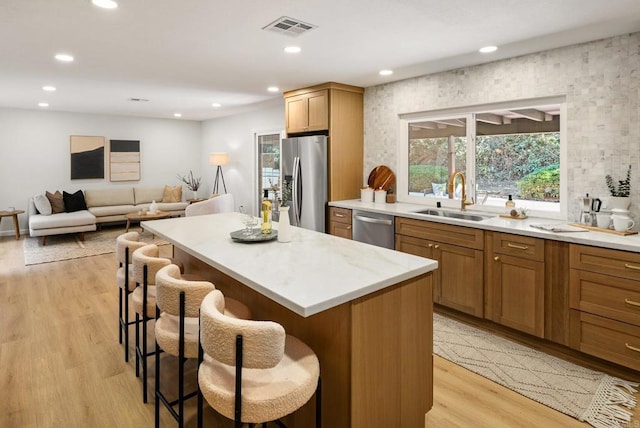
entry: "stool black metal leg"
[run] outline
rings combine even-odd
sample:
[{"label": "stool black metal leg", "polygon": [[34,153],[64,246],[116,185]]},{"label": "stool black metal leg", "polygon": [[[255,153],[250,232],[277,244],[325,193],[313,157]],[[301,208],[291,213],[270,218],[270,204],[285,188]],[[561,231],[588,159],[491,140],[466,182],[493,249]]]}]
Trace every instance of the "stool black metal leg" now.
[{"label": "stool black metal leg", "polygon": [[[160,352],[160,347],[156,338],[155,343],[155,353],[156,357],[155,362],[155,428],[160,428],[160,360],[159,356]],[[156,321],[160,315],[160,310],[156,305]]]},{"label": "stool black metal leg", "polygon": [[136,377],[140,377],[140,357],[139,353],[140,345],[140,317],[138,313],[136,311],[135,318],[135,340],[136,344],[135,347],[136,353],[135,351],[136,357],[136,366],[135,373]]}]

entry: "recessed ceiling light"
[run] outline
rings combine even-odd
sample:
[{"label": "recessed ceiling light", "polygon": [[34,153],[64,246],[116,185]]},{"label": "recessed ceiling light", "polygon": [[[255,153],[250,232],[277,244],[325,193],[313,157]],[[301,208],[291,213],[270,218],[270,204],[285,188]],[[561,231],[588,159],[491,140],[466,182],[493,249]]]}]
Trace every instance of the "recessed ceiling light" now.
[{"label": "recessed ceiling light", "polygon": [[92,0],[92,3],[96,6],[107,9],[114,9],[118,7],[118,3],[112,0]]},{"label": "recessed ceiling light", "polygon": [[50,85],[46,85],[42,87],[42,90],[49,92],[53,92],[56,91],[56,87]]},{"label": "recessed ceiling light", "polygon": [[284,48],[284,51],[287,53],[299,53],[301,52],[301,48],[297,46],[288,46]]},{"label": "recessed ceiling light", "polygon": [[174,113],[173,116],[177,118],[183,117],[182,116],[182,114],[180,113]]},{"label": "recessed ceiling light", "polygon": [[275,86],[271,86],[266,89],[270,92],[278,92],[279,90],[279,88]]},{"label": "recessed ceiling light", "polygon": [[74,57],[72,55],[66,54],[56,54],[55,57],[56,60],[63,62],[72,62],[74,61]]},{"label": "recessed ceiling light", "polygon": [[386,70],[382,70],[378,73],[382,76],[388,76],[393,74],[393,72],[392,70],[384,69]]},{"label": "recessed ceiling light", "polygon": [[217,108],[221,107],[221,104],[219,103],[212,103],[212,107]]},{"label": "recessed ceiling light", "polygon": [[46,102],[39,102],[38,105],[40,107],[49,107],[49,104]]},{"label": "recessed ceiling light", "polygon": [[490,53],[494,52],[498,49],[497,46],[486,46],[479,49],[480,54],[481,53]]}]

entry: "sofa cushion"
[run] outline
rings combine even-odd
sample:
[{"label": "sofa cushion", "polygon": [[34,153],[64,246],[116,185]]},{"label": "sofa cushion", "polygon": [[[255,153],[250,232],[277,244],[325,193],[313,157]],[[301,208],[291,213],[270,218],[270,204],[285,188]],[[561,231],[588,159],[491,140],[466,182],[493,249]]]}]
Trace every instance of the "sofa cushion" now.
[{"label": "sofa cushion", "polygon": [[113,216],[124,215],[130,213],[136,212],[140,209],[132,205],[116,205],[112,206],[89,207],[88,209],[90,213],[97,217]]},{"label": "sofa cushion", "polygon": [[51,192],[46,191],[45,195],[49,199],[52,209],[52,214],[63,213],[65,212],[65,208],[64,203],[63,196],[58,190],[54,193],[49,193]]},{"label": "sofa cushion", "polygon": [[52,214],[52,207],[50,202],[48,198],[43,194],[38,194],[34,196],[33,201],[38,212],[38,213],[46,216]]},{"label": "sofa cushion", "polygon": [[164,188],[162,187],[143,188],[139,187],[134,187],[134,194],[135,200],[134,204],[137,205],[146,203],[150,203],[155,200],[156,202],[160,202],[163,198]]},{"label": "sofa cushion", "polygon": [[66,213],[61,213],[54,215],[47,216],[41,215],[33,215],[29,217],[29,228],[32,230],[41,230],[55,228],[73,227],[87,225],[95,225],[96,219],[89,211],[85,210]]},{"label": "sofa cushion", "polygon": [[69,213],[83,210],[87,210],[87,208],[83,192],[79,190],[73,194],[63,191],[63,198],[66,212],[70,212]]},{"label": "sofa cushion", "polygon": [[179,211],[183,211],[189,203],[187,202],[175,202],[171,203],[159,202],[161,203],[157,203],[157,209],[161,211],[170,212]]},{"label": "sofa cushion", "polygon": [[182,186],[177,186],[173,187],[166,185],[164,187],[162,202],[167,203],[182,202]]},{"label": "sofa cushion", "polygon": [[85,198],[87,207],[91,207],[121,205],[134,205],[134,196],[133,187],[109,187],[111,188],[95,189],[85,189]]}]

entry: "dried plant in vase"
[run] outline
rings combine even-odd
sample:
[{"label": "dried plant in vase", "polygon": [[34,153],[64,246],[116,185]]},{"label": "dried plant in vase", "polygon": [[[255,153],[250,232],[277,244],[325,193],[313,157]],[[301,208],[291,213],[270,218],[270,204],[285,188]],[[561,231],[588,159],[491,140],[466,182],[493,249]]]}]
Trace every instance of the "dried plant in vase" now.
[{"label": "dried plant in vase", "polygon": [[194,176],[191,170],[190,170],[188,175],[185,176],[177,175],[178,179],[186,185],[187,189],[195,193],[197,192],[199,188],[201,183],[201,179],[200,177],[196,178]]},{"label": "dried plant in vase", "polygon": [[606,184],[610,192],[612,197],[629,197],[630,193],[630,184],[631,166],[630,164],[627,171],[626,180],[618,180],[618,184],[617,189],[611,176],[608,174],[605,176]]}]

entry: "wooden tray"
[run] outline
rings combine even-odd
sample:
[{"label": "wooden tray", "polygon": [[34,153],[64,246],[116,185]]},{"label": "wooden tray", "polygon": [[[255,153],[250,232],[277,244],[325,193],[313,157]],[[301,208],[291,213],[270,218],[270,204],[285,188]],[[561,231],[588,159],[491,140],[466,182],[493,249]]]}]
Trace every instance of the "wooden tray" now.
[{"label": "wooden tray", "polygon": [[612,229],[606,229],[593,226],[589,226],[581,224],[573,223],[572,222],[571,226],[579,227],[593,231],[608,233],[622,236],[633,235],[638,234],[638,231],[628,230],[630,231],[616,231]]},{"label": "wooden tray", "polygon": [[508,214],[501,214],[498,216],[502,218],[515,219],[520,219],[520,220],[528,218],[528,216],[524,215],[512,216]]}]

